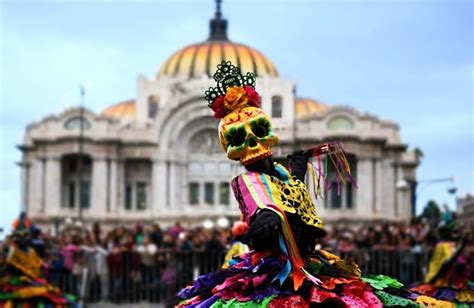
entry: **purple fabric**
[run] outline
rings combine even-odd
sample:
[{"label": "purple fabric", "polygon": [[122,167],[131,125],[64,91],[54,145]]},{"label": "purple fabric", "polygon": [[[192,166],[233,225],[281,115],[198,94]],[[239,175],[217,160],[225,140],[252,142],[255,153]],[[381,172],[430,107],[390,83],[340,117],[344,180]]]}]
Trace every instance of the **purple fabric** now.
[{"label": "purple fabric", "polygon": [[77,246],[70,244],[69,244],[61,250],[61,254],[62,254],[64,262],[64,266],[69,270],[72,271],[74,264],[74,253],[79,249]]},{"label": "purple fabric", "polygon": [[411,300],[416,300],[419,296],[419,295],[415,293],[411,293],[406,297]]},{"label": "purple fabric", "polygon": [[[228,279],[232,279],[236,281],[243,278],[251,279],[251,277],[260,277],[265,274],[272,273],[272,277],[282,269],[286,260],[283,258],[261,258],[256,265],[251,265],[251,259],[252,253],[248,253],[248,254],[238,257],[239,261],[237,264],[229,268],[200,276],[194,281],[193,285],[185,288],[178,292],[177,296],[182,299],[188,299],[198,295],[200,290],[205,289],[212,289],[219,285],[223,284]],[[255,300],[261,300],[277,292],[269,282],[268,285],[254,288],[250,293],[245,295]],[[231,286],[227,286],[217,293],[224,293],[228,292],[233,293]]]},{"label": "purple fabric", "polygon": [[195,306],[197,308],[205,308],[209,307],[216,302],[219,298],[219,297],[214,295],[214,296],[211,297],[200,303]]},{"label": "purple fabric", "polygon": [[453,301],[456,297],[457,292],[452,289],[448,288],[447,288],[438,288],[433,295],[433,297],[444,300]]}]

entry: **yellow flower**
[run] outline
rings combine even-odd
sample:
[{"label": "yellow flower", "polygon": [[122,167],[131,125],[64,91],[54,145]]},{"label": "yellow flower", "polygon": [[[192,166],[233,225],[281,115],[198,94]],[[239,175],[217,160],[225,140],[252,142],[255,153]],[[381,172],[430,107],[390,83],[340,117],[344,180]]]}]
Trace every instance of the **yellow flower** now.
[{"label": "yellow flower", "polygon": [[248,99],[247,93],[244,88],[240,87],[229,87],[226,94],[224,98],[224,105],[227,110],[232,111],[238,109],[244,108],[247,105]]}]

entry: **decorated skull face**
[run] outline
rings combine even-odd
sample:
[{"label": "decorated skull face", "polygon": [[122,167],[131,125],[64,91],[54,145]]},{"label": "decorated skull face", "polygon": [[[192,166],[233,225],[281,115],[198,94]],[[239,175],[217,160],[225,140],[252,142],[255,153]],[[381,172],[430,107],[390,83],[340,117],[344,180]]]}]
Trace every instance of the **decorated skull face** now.
[{"label": "decorated skull face", "polygon": [[247,165],[272,155],[271,148],[274,144],[278,143],[278,136],[273,132],[269,118],[260,108],[249,106],[230,113],[221,120],[219,127],[219,137],[223,149],[227,154],[228,158],[234,160],[240,160],[243,165]]}]

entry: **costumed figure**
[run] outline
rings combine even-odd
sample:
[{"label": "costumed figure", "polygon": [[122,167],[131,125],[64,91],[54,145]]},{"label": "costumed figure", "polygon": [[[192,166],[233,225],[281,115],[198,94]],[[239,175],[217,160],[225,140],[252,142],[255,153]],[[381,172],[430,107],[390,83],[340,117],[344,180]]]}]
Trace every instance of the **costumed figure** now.
[{"label": "costumed figure", "polygon": [[247,244],[243,242],[244,237],[247,232],[249,227],[247,223],[242,221],[238,221],[233,224],[231,231],[232,237],[232,242],[230,247],[225,256],[222,268],[228,268],[232,263],[233,258],[248,252],[249,248]]},{"label": "costumed figure", "polygon": [[457,307],[474,307],[474,272],[473,255],[469,256],[467,252],[467,237],[462,235],[461,228],[457,223],[453,213],[443,215],[443,219],[438,229],[438,233],[440,240],[435,247],[428,266],[428,270],[424,278],[424,283],[412,288],[415,292],[455,303]]},{"label": "costumed figure", "polygon": [[[271,148],[279,140],[272,128],[269,116],[260,108],[260,96],[255,90],[255,76],[251,73],[242,75],[239,68],[228,62],[221,62],[214,76],[217,86],[206,91],[206,99],[216,118],[220,118],[219,131],[220,142],[229,159],[239,161],[248,171],[232,179],[232,188],[244,220],[250,226],[245,238],[253,250],[231,260],[229,267],[198,277],[193,284],[178,292],[179,307],[305,307],[313,306],[350,307],[416,306],[417,295],[412,293],[395,279],[381,275],[361,277],[361,272],[356,264],[322,250],[314,250],[315,240],[326,235],[324,224],[318,215],[307,187],[304,182],[307,170],[313,182],[311,186],[315,195],[322,194],[323,190],[339,189],[346,180],[352,182],[351,171],[344,151],[338,142],[328,142],[306,151],[300,151],[288,157],[290,170],[273,161]],[[328,172],[329,168],[336,172]]]},{"label": "costumed figure", "polygon": [[43,277],[41,269],[43,265],[43,262],[34,249],[30,246],[29,233],[29,227],[32,227],[31,223],[23,212],[13,224],[13,241],[8,250],[6,260],[0,264],[0,307],[73,307],[77,306],[75,296],[64,294],[56,287],[49,284],[47,280]]}]

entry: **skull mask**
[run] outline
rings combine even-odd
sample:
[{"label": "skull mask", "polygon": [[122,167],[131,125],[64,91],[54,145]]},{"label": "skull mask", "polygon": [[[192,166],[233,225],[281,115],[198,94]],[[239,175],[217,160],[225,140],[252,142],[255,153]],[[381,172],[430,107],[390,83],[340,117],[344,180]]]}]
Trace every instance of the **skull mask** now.
[{"label": "skull mask", "polygon": [[247,165],[272,155],[271,148],[274,144],[278,143],[278,136],[273,132],[269,118],[260,108],[249,106],[230,113],[221,120],[219,127],[219,136],[222,148],[226,152],[229,159],[236,160],[240,160],[243,165]]}]

